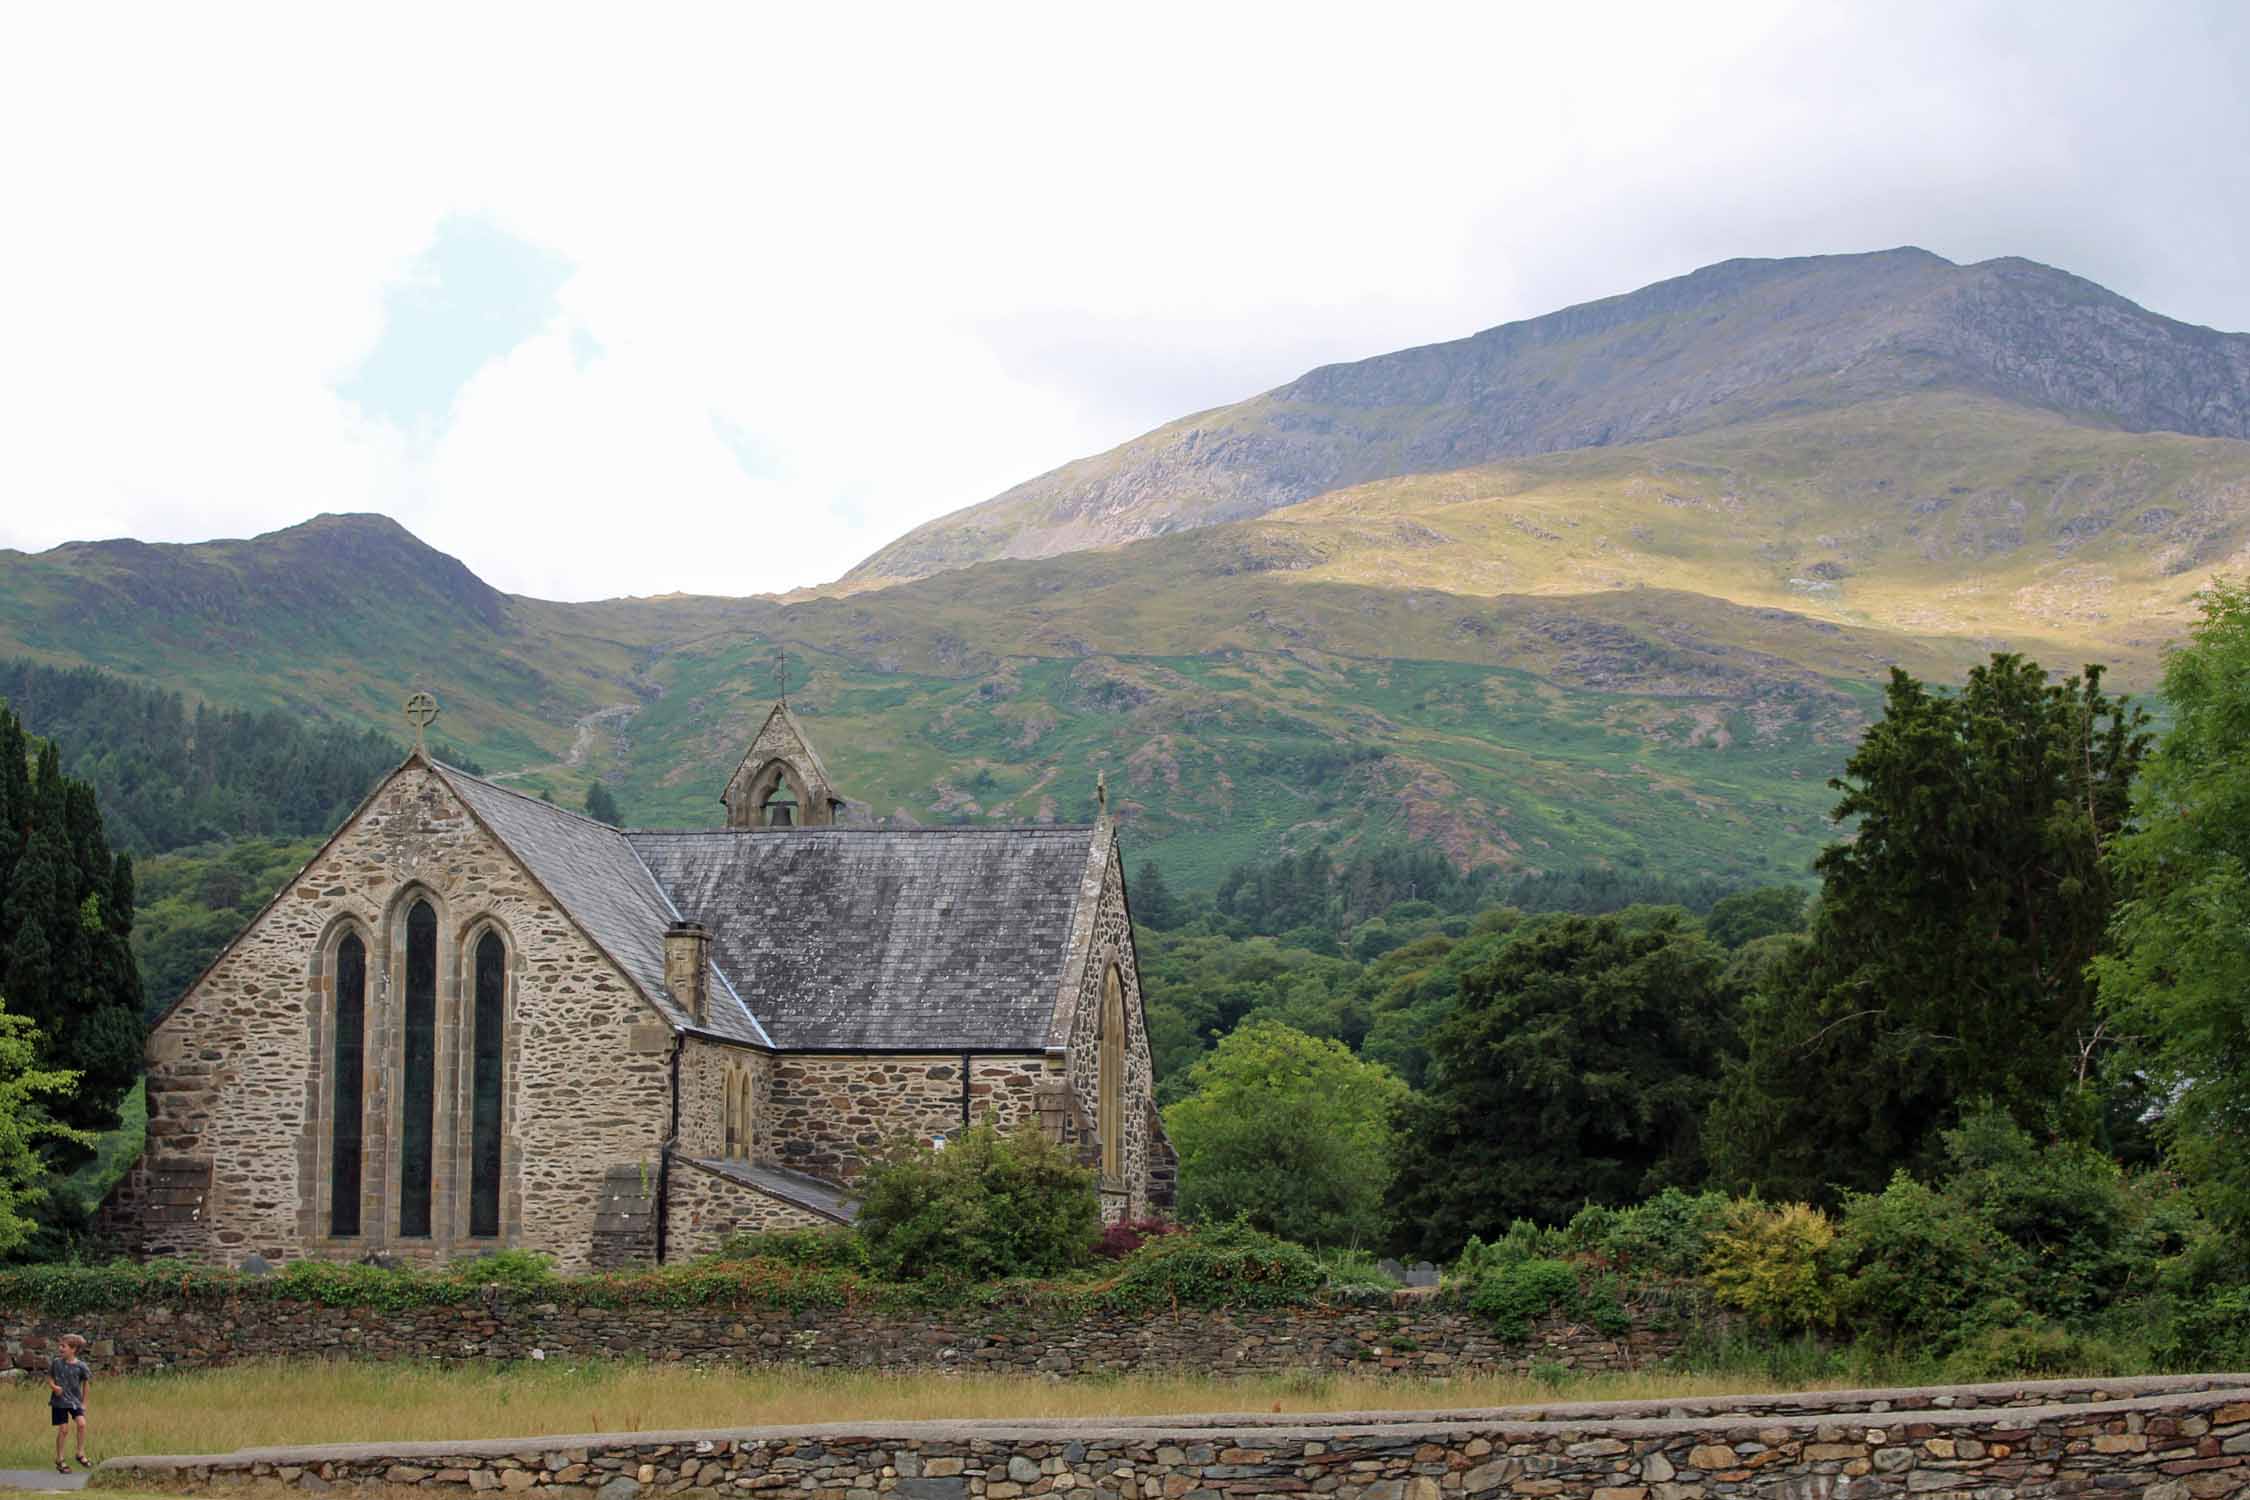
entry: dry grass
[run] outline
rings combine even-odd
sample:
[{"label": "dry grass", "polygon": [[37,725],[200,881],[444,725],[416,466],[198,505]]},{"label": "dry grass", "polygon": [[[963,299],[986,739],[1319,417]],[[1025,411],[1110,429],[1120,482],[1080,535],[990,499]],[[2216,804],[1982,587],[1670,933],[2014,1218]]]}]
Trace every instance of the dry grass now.
[{"label": "dry grass", "polygon": [[[1585,1377],[1559,1388],[1516,1377],[1430,1383],[1364,1378],[1273,1377],[1232,1382],[1184,1376],[1072,1381],[990,1376],[953,1377],[690,1368],[626,1363],[512,1366],[262,1363],[221,1370],[98,1379],[90,1393],[91,1448],[97,1456],[225,1451],[254,1446],[813,1423],[865,1419],[1089,1417],[1225,1411],[1299,1411],[1480,1407],[1557,1399],[1590,1400],[1720,1394],[1748,1389],[1743,1378],[1663,1374]],[[52,1461],[44,1383],[24,1382],[25,1388],[0,1400],[10,1419],[0,1443],[0,1467],[40,1468]]]}]

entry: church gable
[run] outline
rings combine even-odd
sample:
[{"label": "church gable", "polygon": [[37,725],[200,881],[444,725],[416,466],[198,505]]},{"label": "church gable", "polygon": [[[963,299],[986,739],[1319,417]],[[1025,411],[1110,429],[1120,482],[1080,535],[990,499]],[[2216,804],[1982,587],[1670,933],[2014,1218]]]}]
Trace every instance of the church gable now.
[{"label": "church gable", "polygon": [[785,702],[775,704],[722,794],[728,829],[828,826],[845,820],[846,801]]},{"label": "church gable", "polygon": [[160,1021],[149,1038],[150,1133],[143,1175],[165,1181],[193,1168],[211,1183],[191,1222],[144,1210],[140,1249],[230,1259],[250,1254],[430,1254],[517,1241],[528,1222],[560,1227],[583,1217],[588,1230],[555,1246],[567,1265],[589,1240],[602,1165],[649,1155],[669,1114],[663,1027],[635,983],[559,909],[554,897],[483,823],[442,772],[416,756],[393,773]]}]

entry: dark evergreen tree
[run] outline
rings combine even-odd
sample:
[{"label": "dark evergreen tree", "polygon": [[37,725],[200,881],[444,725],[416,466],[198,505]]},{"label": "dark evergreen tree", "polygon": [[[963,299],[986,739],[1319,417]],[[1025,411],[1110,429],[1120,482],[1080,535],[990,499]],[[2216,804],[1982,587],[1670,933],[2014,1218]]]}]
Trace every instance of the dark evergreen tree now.
[{"label": "dark evergreen tree", "polygon": [[1429,1033],[1430,1079],[1427,1092],[1409,1101],[1400,1116],[1400,1159],[1389,1202],[1402,1241],[1424,1255],[1450,1257],[1472,1235],[1497,1237],[1518,1217],[1560,1225],[1586,1202],[1623,1205],[1669,1186],[1696,1184],[1704,1174],[1699,1128],[1735,1043],[1739,994],[1727,984],[1728,956],[1677,909],[1620,916],[1550,918],[1502,947],[1490,963],[1463,976],[1452,1012]]},{"label": "dark evergreen tree", "polygon": [[12,1013],[30,1018],[42,1037],[39,1066],[75,1070],[82,1076],[73,1094],[55,1100],[51,1113],[63,1123],[97,1130],[114,1126],[118,1104],[140,1070],[142,1043],[140,984],[130,945],[134,882],[129,860],[110,851],[92,787],[63,774],[56,745],[40,745],[34,769],[25,772],[29,741],[14,713],[0,710],[0,895],[0,990]]},{"label": "dark evergreen tree", "polygon": [[[64,747],[63,773],[94,786],[111,846],[140,853],[156,853],[236,836],[299,837],[330,832],[406,752],[383,734],[271,711],[253,712],[198,705],[191,711],[179,695],[147,688],[92,669],[54,669],[19,660],[0,663],[0,695],[21,718],[23,728]],[[456,752],[439,747],[440,758],[472,771],[477,768]]]},{"label": "dark evergreen tree", "polygon": [[622,816],[614,797],[600,780],[596,778],[587,791],[584,804],[586,814],[596,820],[613,827],[622,827]]},{"label": "dark evergreen tree", "polygon": [[1165,931],[1177,925],[1182,916],[1181,903],[1165,882],[1161,869],[1153,860],[1144,860],[1135,875],[1131,888],[1131,903],[1135,922],[1154,930]]},{"label": "dark evergreen tree", "polygon": [[2004,653],[1972,671],[1960,693],[1939,693],[1894,670],[1882,719],[1870,729],[1834,787],[1843,794],[1832,816],[1856,832],[1818,857],[1823,887],[1809,941],[1770,971],[1745,1009],[1746,1058],[1730,1078],[1709,1126],[1714,1162],[1727,1185],[1785,1199],[1832,1200],[1836,1188],[1880,1190],[1897,1168],[1934,1165],[1941,1137],[1976,1101],[1991,1100],[2031,1130],[2093,1130],[2102,1108],[2086,1089],[2097,1073],[2091,963],[2114,905],[2104,852],[2126,822],[2132,780],[2149,743],[2142,712],[2102,692],[2099,667],[2056,684],[2033,662]]}]

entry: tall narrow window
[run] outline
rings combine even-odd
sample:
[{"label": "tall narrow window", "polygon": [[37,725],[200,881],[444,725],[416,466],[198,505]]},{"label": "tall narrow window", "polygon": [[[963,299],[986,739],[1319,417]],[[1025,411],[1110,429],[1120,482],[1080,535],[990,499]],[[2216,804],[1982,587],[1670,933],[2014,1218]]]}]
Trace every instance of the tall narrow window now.
[{"label": "tall narrow window", "polygon": [[402,1114],[400,1160],[399,1234],[403,1237],[425,1237],[431,1234],[432,1175],[435,1102],[434,1072],[436,1032],[437,915],[427,902],[417,901],[408,913],[406,925],[406,978],[403,1026]]},{"label": "tall narrow window", "polygon": [[1121,977],[1115,964],[1108,969],[1104,982],[1099,1043],[1098,1117],[1103,1178],[1113,1184],[1123,1175],[1123,1104],[1126,1025]]},{"label": "tall narrow window", "polygon": [[504,1062],[502,1048],[506,970],[504,945],[498,935],[487,931],[476,946],[475,965],[474,1048],[471,1111],[471,1170],[470,1235],[482,1237],[498,1236],[500,1229],[501,1139]]},{"label": "tall narrow window", "polygon": [[723,1139],[722,1154],[725,1159],[733,1159],[738,1155],[739,1137],[738,1092],[738,1069],[731,1064],[726,1067],[723,1079],[722,1132]]},{"label": "tall narrow window", "polygon": [[366,950],[359,936],[348,935],[337,945],[333,967],[334,1004],[331,1139],[331,1235],[356,1237],[361,1231],[361,1144],[364,1067]]}]

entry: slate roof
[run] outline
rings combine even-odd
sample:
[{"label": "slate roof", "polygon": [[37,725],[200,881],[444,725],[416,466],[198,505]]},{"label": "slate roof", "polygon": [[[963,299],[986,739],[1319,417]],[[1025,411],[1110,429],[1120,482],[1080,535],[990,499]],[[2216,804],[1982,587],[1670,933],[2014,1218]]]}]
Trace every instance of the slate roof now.
[{"label": "slate roof", "polygon": [[782,1201],[846,1223],[854,1221],[859,1213],[859,1200],[834,1184],[800,1173],[734,1159],[695,1159],[697,1164],[716,1174],[747,1185]]},{"label": "slate roof", "polygon": [[714,960],[780,1049],[1044,1050],[1093,836],[1083,825],[1003,828],[868,829],[823,827],[624,835],[683,915],[712,929]]},{"label": "slate roof", "polygon": [[[665,980],[664,933],[680,914],[622,834],[609,826],[449,766],[433,763],[433,769],[544,885],[569,916],[675,1024],[686,1025],[690,1019],[672,1003]],[[752,1041],[768,1040],[734,991],[723,981],[714,988],[710,1030]]]},{"label": "slate roof", "polygon": [[449,766],[432,767],[675,1025],[691,1024],[671,1000],[665,981],[664,933],[683,917],[711,928],[714,984],[705,1031],[783,1050],[1040,1051],[1046,1045],[1094,830],[1083,826],[897,829],[828,827],[690,832],[625,832]]}]

